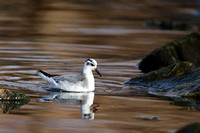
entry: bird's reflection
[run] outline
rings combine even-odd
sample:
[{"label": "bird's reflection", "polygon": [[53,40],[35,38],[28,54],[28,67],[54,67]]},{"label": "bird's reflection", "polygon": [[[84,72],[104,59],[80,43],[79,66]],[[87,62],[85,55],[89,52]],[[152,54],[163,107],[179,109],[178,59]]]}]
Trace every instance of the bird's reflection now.
[{"label": "bird's reflection", "polygon": [[92,120],[94,119],[94,115],[97,110],[98,105],[94,107],[90,107],[93,105],[94,100],[94,96],[95,96],[94,92],[74,93],[76,92],[50,92],[50,94],[48,95],[43,96],[43,98],[39,99],[38,98],[38,102],[54,102],[63,103],[79,105],[81,106],[81,113],[82,119],[88,119]]}]

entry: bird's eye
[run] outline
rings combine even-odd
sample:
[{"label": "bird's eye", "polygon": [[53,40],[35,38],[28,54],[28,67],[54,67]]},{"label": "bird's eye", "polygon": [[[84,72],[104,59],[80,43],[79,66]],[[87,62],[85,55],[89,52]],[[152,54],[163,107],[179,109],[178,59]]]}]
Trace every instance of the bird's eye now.
[{"label": "bird's eye", "polygon": [[91,66],[96,66],[93,64],[91,64]]}]

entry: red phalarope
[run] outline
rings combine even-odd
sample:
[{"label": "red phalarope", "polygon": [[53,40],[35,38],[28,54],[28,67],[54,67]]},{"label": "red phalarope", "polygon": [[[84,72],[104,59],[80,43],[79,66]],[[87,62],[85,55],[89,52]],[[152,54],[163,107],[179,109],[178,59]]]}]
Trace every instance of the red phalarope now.
[{"label": "red phalarope", "polygon": [[99,74],[97,75],[102,76],[98,70],[97,69],[97,62],[93,59],[88,59],[84,62],[83,69],[83,70],[81,74],[77,75],[64,75],[60,76],[54,75],[49,74],[41,70],[38,70],[37,73],[40,77],[48,83],[49,83],[51,88],[54,89],[62,91],[80,92],[85,92],[94,91],[95,89],[95,84],[94,77],[92,71],[94,70]]}]

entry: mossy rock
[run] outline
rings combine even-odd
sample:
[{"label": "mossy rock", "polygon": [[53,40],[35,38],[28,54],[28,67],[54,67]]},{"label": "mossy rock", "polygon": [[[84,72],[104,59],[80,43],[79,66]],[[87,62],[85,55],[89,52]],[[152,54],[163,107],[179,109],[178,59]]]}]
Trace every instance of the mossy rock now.
[{"label": "mossy rock", "polygon": [[150,72],[139,77],[133,78],[127,82],[131,83],[132,81],[134,82],[138,80],[138,81],[143,82],[148,82],[164,79],[175,77],[179,77],[185,75],[189,73],[193,70],[195,69],[195,65],[193,63],[187,62],[181,62],[165,67],[161,68],[161,69]]},{"label": "mossy rock", "polygon": [[8,89],[0,89],[0,113],[10,113],[11,110],[15,109],[19,109],[20,107],[21,106],[28,103],[30,100],[30,98],[23,93],[22,92],[18,92],[12,91]]},{"label": "mossy rock", "polygon": [[[194,67],[195,66],[188,62],[180,62],[182,63],[177,63],[173,65],[153,71],[138,77],[135,77],[126,82],[125,85],[131,86],[130,87],[131,93],[144,93],[156,96],[164,96],[176,98],[184,100],[195,101],[199,103],[200,99],[200,67],[198,67],[193,70]],[[200,106],[199,105],[198,110],[200,110]],[[187,69],[182,69],[185,68]]]},{"label": "mossy rock", "polygon": [[28,101],[31,99],[23,93],[21,92],[10,91],[9,89],[0,89],[0,101],[17,101],[21,100]]},{"label": "mossy rock", "polygon": [[17,109],[18,109],[23,105],[27,104],[29,101],[27,100],[20,100],[16,101],[0,101],[0,113],[6,114],[4,113],[10,113],[12,110]]},{"label": "mossy rock", "polygon": [[153,71],[149,73],[145,76],[145,81],[148,82],[158,80],[174,77],[177,77],[185,75],[192,71],[194,68],[195,70],[195,65],[193,63],[187,62],[181,62],[179,63],[178,63],[171,65],[167,67],[162,68],[158,70]]},{"label": "mossy rock", "polygon": [[200,35],[197,33],[192,33],[178,40],[173,41],[167,44],[162,47],[155,50],[145,57],[143,58],[139,64],[139,69],[143,71],[142,72],[146,73],[152,71],[160,69],[160,68],[168,66],[176,63],[185,61],[193,63],[195,66],[199,66],[200,64]]}]

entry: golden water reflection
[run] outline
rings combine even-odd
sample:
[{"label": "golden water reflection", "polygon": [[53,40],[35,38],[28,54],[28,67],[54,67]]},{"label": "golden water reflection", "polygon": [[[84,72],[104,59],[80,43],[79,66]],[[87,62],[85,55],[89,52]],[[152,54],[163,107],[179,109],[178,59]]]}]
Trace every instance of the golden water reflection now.
[{"label": "golden water reflection", "polygon": [[[138,62],[146,55],[153,50],[173,40],[178,39],[189,33],[194,31],[199,32],[200,17],[196,13],[199,8],[196,0],[143,0],[139,1],[131,0],[112,0],[108,1],[100,0],[75,1],[71,0],[22,0],[18,1],[10,0],[0,0],[0,88],[12,88],[18,91],[22,91],[29,95],[32,100],[27,104],[22,106],[20,110],[13,110],[8,114],[1,114],[0,125],[0,132],[30,133],[31,132],[41,133],[52,132],[56,133],[73,132],[133,132],[139,133],[144,132],[154,132],[163,133],[175,131],[182,126],[191,122],[199,122],[199,112],[192,107],[184,107],[172,106],[169,101],[160,100],[150,97],[145,97],[129,94],[129,96],[104,96],[99,94],[109,94],[115,90],[124,90],[123,83],[132,77],[141,75],[140,71],[137,67]],[[48,86],[40,77],[36,75],[36,70],[39,68],[53,74],[76,74],[81,72],[83,63],[88,58],[95,58],[98,63],[98,67],[104,76],[100,78],[95,74],[96,86],[96,93],[92,109],[86,111],[91,114],[95,106],[99,105],[98,110],[95,114],[95,119],[91,121],[82,119],[80,105],[54,102],[37,102],[41,95],[52,96],[42,88]],[[173,29],[163,29],[156,27],[147,26],[147,22],[154,21],[169,20],[175,23],[183,23],[191,27],[185,30]],[[141,119],[136,116],[158,116],[161,120],[152,121]],[[61,98],[63,95],[54,94]]]}]

